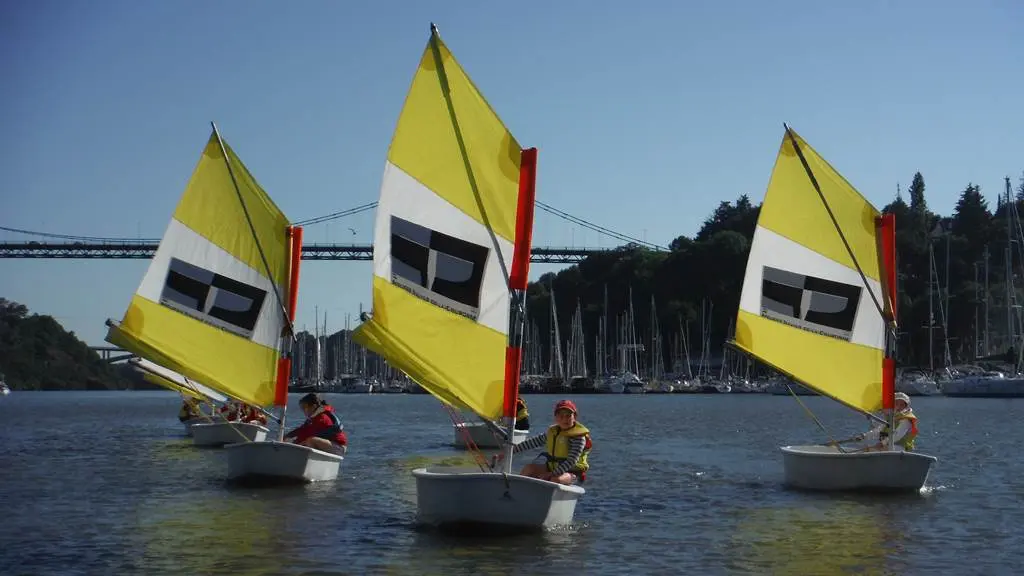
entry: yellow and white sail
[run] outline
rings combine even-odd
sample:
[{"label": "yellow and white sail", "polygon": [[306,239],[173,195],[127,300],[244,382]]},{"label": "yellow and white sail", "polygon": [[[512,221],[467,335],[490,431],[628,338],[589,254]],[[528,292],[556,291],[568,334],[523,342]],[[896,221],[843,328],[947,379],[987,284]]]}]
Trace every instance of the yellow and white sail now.
[{"label": "yellow and white sail", "polygon": [[168,389],[196,399],[211,402],[225,402],[229,399],[222,394],[197,382],[192,381],[177,373],[142,358],[134,358],[128,361],[142,371],[143,376],[147,381],[164,387]]},{"label": "yellow and white sail", "polygon": [[373,315],[356,330],[355,339],[380,354],[440,400],[493,420],[501,418],[510,297],[505,274],[512,262],[520,170],[520,146],[434,31],[420,61],[391,142],[383,177],[374,234]]},{"label": "yellow and white sail", "polygon": [[[882,304],[883,300],[878,211],[811,147],[793,132],[793,140],[784,135],[760,213],[749,255],[738,312],[735,345],[816,390],[854,408],[870,413],[882,407],[882,384],[887,326],[871,294]],[[821,191],[820,197],[792,142],[796,141]],[[851,257],[851,252],[867,279],[866,285]],[[837,224],[849,244],[848,250],[837,230]],[[826,201],[835,218],[835,225],[826,208]]]},{"label": "yellow and white sail", "polygon": [[[146,273],[120,323],[109,322],[107,341],[164,367],[252,405],[267,406],[273,404],[281,338],[288,324],[282,302],[288,302],[290,243],[287,233],[288,220],[262,189],[228,145],[213,131]],[[253,225],[248,224],[243,202]]]}]

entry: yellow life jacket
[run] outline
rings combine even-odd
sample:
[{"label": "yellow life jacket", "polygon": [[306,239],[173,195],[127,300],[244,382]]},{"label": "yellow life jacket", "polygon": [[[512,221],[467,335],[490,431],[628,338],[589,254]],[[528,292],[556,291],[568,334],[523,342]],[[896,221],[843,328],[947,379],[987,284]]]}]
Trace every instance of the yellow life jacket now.
[{"label": "yellow life jacket", "polygon": [[185,401],[179,411],[179,420],[183,422],[193,418],[199,417],[200,412],[195,402]]},{"label": "yellow life jacket", "polygon": [[[916,415],[910,410],[896,413],[894,417],[894,425],[898,427],[902,420],[909,420],[911,429],[897,444],[903,447],[905,451],[912,451],[915,443],[916,436],[918,435],[917,420]],[[888,435],[890,432],[888,425],[886,424],[881,432],[881,435]]]},{"label": "yellow life jacket", "polygon": [[525,420],[528,418],[529,414],[525,401],[520,398],[517,398],[517,407],[516,420],[519,421]]},{"label": "yellow life jacket", "polygon": [[585,473],[589,468],[588,455],[592,447],[592,443],[589,430],[577,421],[571,429],[563,430],[559,425],[553,425],[547,430],[545,451],[548,455],[547,468],[553,472],[560,462],[565,461],[569,455],[569,438],[585,436],[585,447],[577,462],[573,471],[578,472],[582,481],[585,477]]}]

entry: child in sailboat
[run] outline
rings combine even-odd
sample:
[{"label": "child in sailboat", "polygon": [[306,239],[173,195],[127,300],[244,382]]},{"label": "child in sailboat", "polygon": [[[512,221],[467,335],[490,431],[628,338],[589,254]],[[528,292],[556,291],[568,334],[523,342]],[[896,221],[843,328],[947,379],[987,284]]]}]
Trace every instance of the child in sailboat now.
[{"label": "child in sailboat", "polygon": [[201,416],[201,412],[199,406],[199,402],[196,398],[186,397],[180,410],[179,411],[179,421],[184,422],[193,418],[197,418]]},{"label": "child in sailboat", "polygon": [[[917,418],[910,407],[910,399],[908,395],[901,392],[896,392],[894,404],[895,408],[894,422],[896,426],[893,439],[895,450],[912,451],[917,434],[918,436]],[[888,424],[881,424],[869,431],[856,437],[857,440],[866,440],[876,442],[872,445],[867,447],[863,451],[880,451],[888,448],[888,440],[889,428]]]},{"label": "child in sailboat", "polygon": [[221,406],[218,410],[218,412],[226,421],[231,422],[238,419],[241,411],[241,403],[235,400],[230,400]]},{"label": "child in sailboat", "polygon": [[[575,404],[570,400],[561,400],[555,404],[555,423],[544,432],[533,436],[521,442],[513,448],[513,453],[544,447],[545,451],[540,454],[535,461],[523,467],[521,475],[564,484],[583,483],[589,468],[588,456],[592,448],[592,442],[589,430],[576,420],[578,412]],[[504,453],[500,453],[496,456],[499,461],[504,458]]]},{"label": "child in sailboat", "polygon": [[265,413],[256,407],[251,405],[245,404],[242,408],[239,418],[242,422],[263,425],[267,424],[267,418]]},{"label": "child in sailboat", "polygon": [[302,425],[284,435],[286,440],[295,443],[326,452],[344,455],[347,451],[347,437],[343,429],[342,423],[332,407],[315,393],[309,393],[302,397],[299,402],[300,407],[307,418]]},{"label": "child in sailboat", "polygon": [[515,430],[529,430],[529,414],[526,402],[522,397],[517,396],[516,406],[517,410],[515,426]]}]

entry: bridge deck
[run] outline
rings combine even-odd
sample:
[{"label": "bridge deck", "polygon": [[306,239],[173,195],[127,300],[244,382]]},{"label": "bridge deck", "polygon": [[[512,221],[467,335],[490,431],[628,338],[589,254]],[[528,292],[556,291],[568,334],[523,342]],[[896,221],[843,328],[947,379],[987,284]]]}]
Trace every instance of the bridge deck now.
[{"label": "bridge deck", "polygon": [[[159,243],[149,241],[131,242],[90,243],[78,242],[6,242],[0,243],[0,259],[151,259]],[[310,244],[303,246],[302,260],[326,260],[371,261],[373,256],[373,246],[369,244]],[[590,255],[611,251],[611,249],[578,248],[572,247],[534,247],[531,254],[531,262],[538,263],[573,264],[581,261]]]}]

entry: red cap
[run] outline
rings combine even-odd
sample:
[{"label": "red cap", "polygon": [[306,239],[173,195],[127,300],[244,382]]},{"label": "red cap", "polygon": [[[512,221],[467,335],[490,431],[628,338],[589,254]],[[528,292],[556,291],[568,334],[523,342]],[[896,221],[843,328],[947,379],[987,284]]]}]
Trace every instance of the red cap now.
[{"label": "red cap", "polygon": [[561,400],[556,403],[554,411],[557,413],[559,409],[566,409],[570,410],[575,414],[579,414],[576,405],[570,400]]}]

